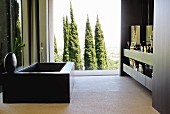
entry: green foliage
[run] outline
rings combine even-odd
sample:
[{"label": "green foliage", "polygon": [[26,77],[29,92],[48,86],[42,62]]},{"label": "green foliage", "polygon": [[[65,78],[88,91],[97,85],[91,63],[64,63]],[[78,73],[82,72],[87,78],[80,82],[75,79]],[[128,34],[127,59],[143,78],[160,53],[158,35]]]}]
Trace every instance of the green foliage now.
[{"label": "green foliage", "polygon": [[57,46],[56,37],[54,34],[54,51],[57,55],[58,53]]},{"label": "green foliage", "polygon": [[66,21],[64,17],[63,18],[63,26],[64,40],[64,47],[63,58],[64,63],[65,62],[69,61],[69,31],[70,27],[69,26],[68,18],[66,15]]},{"label": "green foliage", "polygon": [[119,61],[118,60],[114,60],[108,59],[108,68],[106,69],[111,70],[115,70],[119,69]]},{"label": "green foliage", "polygon": [[74,17],[72,5],[70,1],[70,13],[71,19],[69,36],[70,36],[69,39],[69,55],[70,61],[74,62],[75,66],[76,71],[77,70],[81,70],[82,69],[81,56],[81,52],[79,42],[77,27],[76,23],[74,19]]},{"label": "green foliage", "polygon": [[62,61],[63,57],[63,56],[58,54],[55,54],[55,57],[57,57],[56,62],[64,62]]},{"label": "green foliage", "polygon": [[25,43],[20,41],[20,39],[16,37],[15,40],[14,47],[13,48],[13,52],[15,53],[19,53],[17,52],[21,51],[22,47],[25,47]]},{"label": "green foliage", "polygon": [[96,69],[96,58],[95,49],[93,41],[92,29],[91,28],[89,20],[89,17],[87,16],[86,26],[85,37],[85,44],[84,59],[84,64],[85,70],[92,70]]},{"label": "green foliage", "polygon": [[[13,52],[17,54],[18,56],[22,56],[23,55],[18,55],[19,52],[21,52],[22,47],[25,47],[25,43],[23,41],[22,43],[21,33],[22,35],[21,24],[18,16],[18,19],[16,23],[16,27],[15,36],[16,36],[14,40],[14,44],[12,45],[14,45],[13,50]],[[18,10],[20,9],[16,10],[16,12],[17,10],[19,14],[19,11]],[[17,5],[18,7],[16,8],[19,8],[19,5]],[[18,14],[15,15],[20,16]]]},{"label": "green foliage", "polygon": [[[106,63],[106,66],[105,69],[108,69],[108,59],[107,59],[107,50],[106,50],[105,42],[104,42],[104,54],[105,56],[104,58]],[[103,36],[103,39],[104,39],[104,36]],[[103,32],[103,31],[102,31]],[[103,34],[103,33],[102,33]]]},{"label": "green foliage", "polygon": [[25,43],[21,41],[21,36],[20,38],[16,37],[14,40],[13,51],[15,53],[17,60],[17,65],[18,67],[22,66],[22,48],[25,47]]},{"label": "green foliage", "polygon": [[100,24],[98,16],[97,15],[97,19],[95,27],[95,46],[96,54],[97,62],[98,70],[102,70],[107,69],[107,57],[105,44],[104,40],[104,36],[103,32],[101,28],[101,24]]},{"label": "green foliage", "polygon": [[56,36],[54,34],[54,61],[57,62],[59,61],[58,51],[57,48]]},{"label": "green foliage", "polygon": [[19,2],[18,4],[17,0],[12,0],[11,2],[11,6],[13,6],[12,9],[14,11],[11,16],[12,16],[12,17],[13,32],[12,32],[13,34],[12,35],[14,43],[13,44],[13,48],[12,46],[13,51],[15,54],[18,60],[18,65],[17,63],[18,68],[20,66],[22,66],[22,61],[23,59],[22,54],[23,56],[22,49],[24,46],[25,48],[25,44],[26,43],[22,42],[22,32],[21,25],[21,21],[19,17],[19,10],[22,10],[20,9],[19,8]]}]

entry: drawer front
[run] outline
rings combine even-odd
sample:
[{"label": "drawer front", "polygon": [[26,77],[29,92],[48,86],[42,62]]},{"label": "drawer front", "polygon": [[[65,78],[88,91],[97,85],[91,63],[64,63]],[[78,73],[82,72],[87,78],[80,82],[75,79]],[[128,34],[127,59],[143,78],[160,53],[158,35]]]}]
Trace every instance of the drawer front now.
[{"label": "drawer front", "polygon": [[145,78],[146,76],[139,72],[138,73],[138,82],[142,84],[144,87],[146,84],[145,81],[146,83]]},{"label": "drawer front", "polygon": [[146,76],[146,88],[147,88],[152,91],[152,78]]}]

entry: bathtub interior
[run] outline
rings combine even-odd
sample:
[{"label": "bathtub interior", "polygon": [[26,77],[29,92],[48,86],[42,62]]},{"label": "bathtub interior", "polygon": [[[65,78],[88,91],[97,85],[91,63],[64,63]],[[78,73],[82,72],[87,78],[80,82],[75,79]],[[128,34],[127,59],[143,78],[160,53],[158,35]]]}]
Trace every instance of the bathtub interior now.
[{"label": "bathtub interior", "polygon": [[63,67],[64,67],[66,63],[62,62],[64,63],[57,63],[53,62],[55,63],[36,63],[25,68],[20,70],[20,71],[17,72],[60,72]]}]

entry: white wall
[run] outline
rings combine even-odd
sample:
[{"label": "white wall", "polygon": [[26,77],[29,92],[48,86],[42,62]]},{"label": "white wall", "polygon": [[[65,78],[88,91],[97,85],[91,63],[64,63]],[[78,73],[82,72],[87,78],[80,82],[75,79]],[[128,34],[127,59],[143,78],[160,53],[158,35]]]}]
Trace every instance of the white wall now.
[{"label": "white wall", "polygon": [[49,30],[48,28],[49,32],[48,31],[49,35],[49,45],[50,43],[49,48],[50,46],[49,53],[50,57],[48,58],[50,58],[50,62],[54,62],[54,28],[53,24],[54,26],[53,17],[53,0],[49,0],[49,17],[48,15],[49,19],[49,27],[48,25]]},{"label": "white wall", "polygon": [[48,13],[46,9],[48,8],[48,4],[47,0],[39,0],[39,29],[40,43],[39,41],[40,45],[40,62],[48,62],[49,60],[48,52],[49,54],[48,45],[48,28],[47,30],[48,24],[48,17],[47,19]]},{"label": "white wall", "polygon": [[41,54],[40,55],[40,61],[43,62],[49,62],[54,61],[54,40],[53,23],[53,0],[39,0],[39,26],[40,40],[39,44],[40,43]]},{"label": "white wall", "polygon": [[29,42],[28,38],[29,40],[28,35],[29,37],[28,33],[29,35],[28,30],[28,0],[23,0],[22,3],[22,7],[23,15],[22,13],[23,19],[23,42],[26,44],[24,48],[23,47],[23,51],[24,57],[23,55],[24,59],[24,67],[28,66],[29,64],[29,44],[28,46]]}]

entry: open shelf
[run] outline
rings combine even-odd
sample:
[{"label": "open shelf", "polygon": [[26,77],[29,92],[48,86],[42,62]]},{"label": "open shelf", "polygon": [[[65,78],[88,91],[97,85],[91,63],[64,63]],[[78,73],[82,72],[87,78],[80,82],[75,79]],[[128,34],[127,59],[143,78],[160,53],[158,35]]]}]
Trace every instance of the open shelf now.
[{"label": "open shelf", "polygon": [[151,53],[146,53],[134,50],[124,49],[124,56],[138,61],[148,64],[153,66],[153,54]]},{"label": "open shelf", "polygon": [[142,73],[135,70],[129,66],[125,64],[123,64],[123,71],[127,73],[128,74],[137,81],[141,84],[147,88],[152,91],[152,78],[149,77],[143,74]]}]

